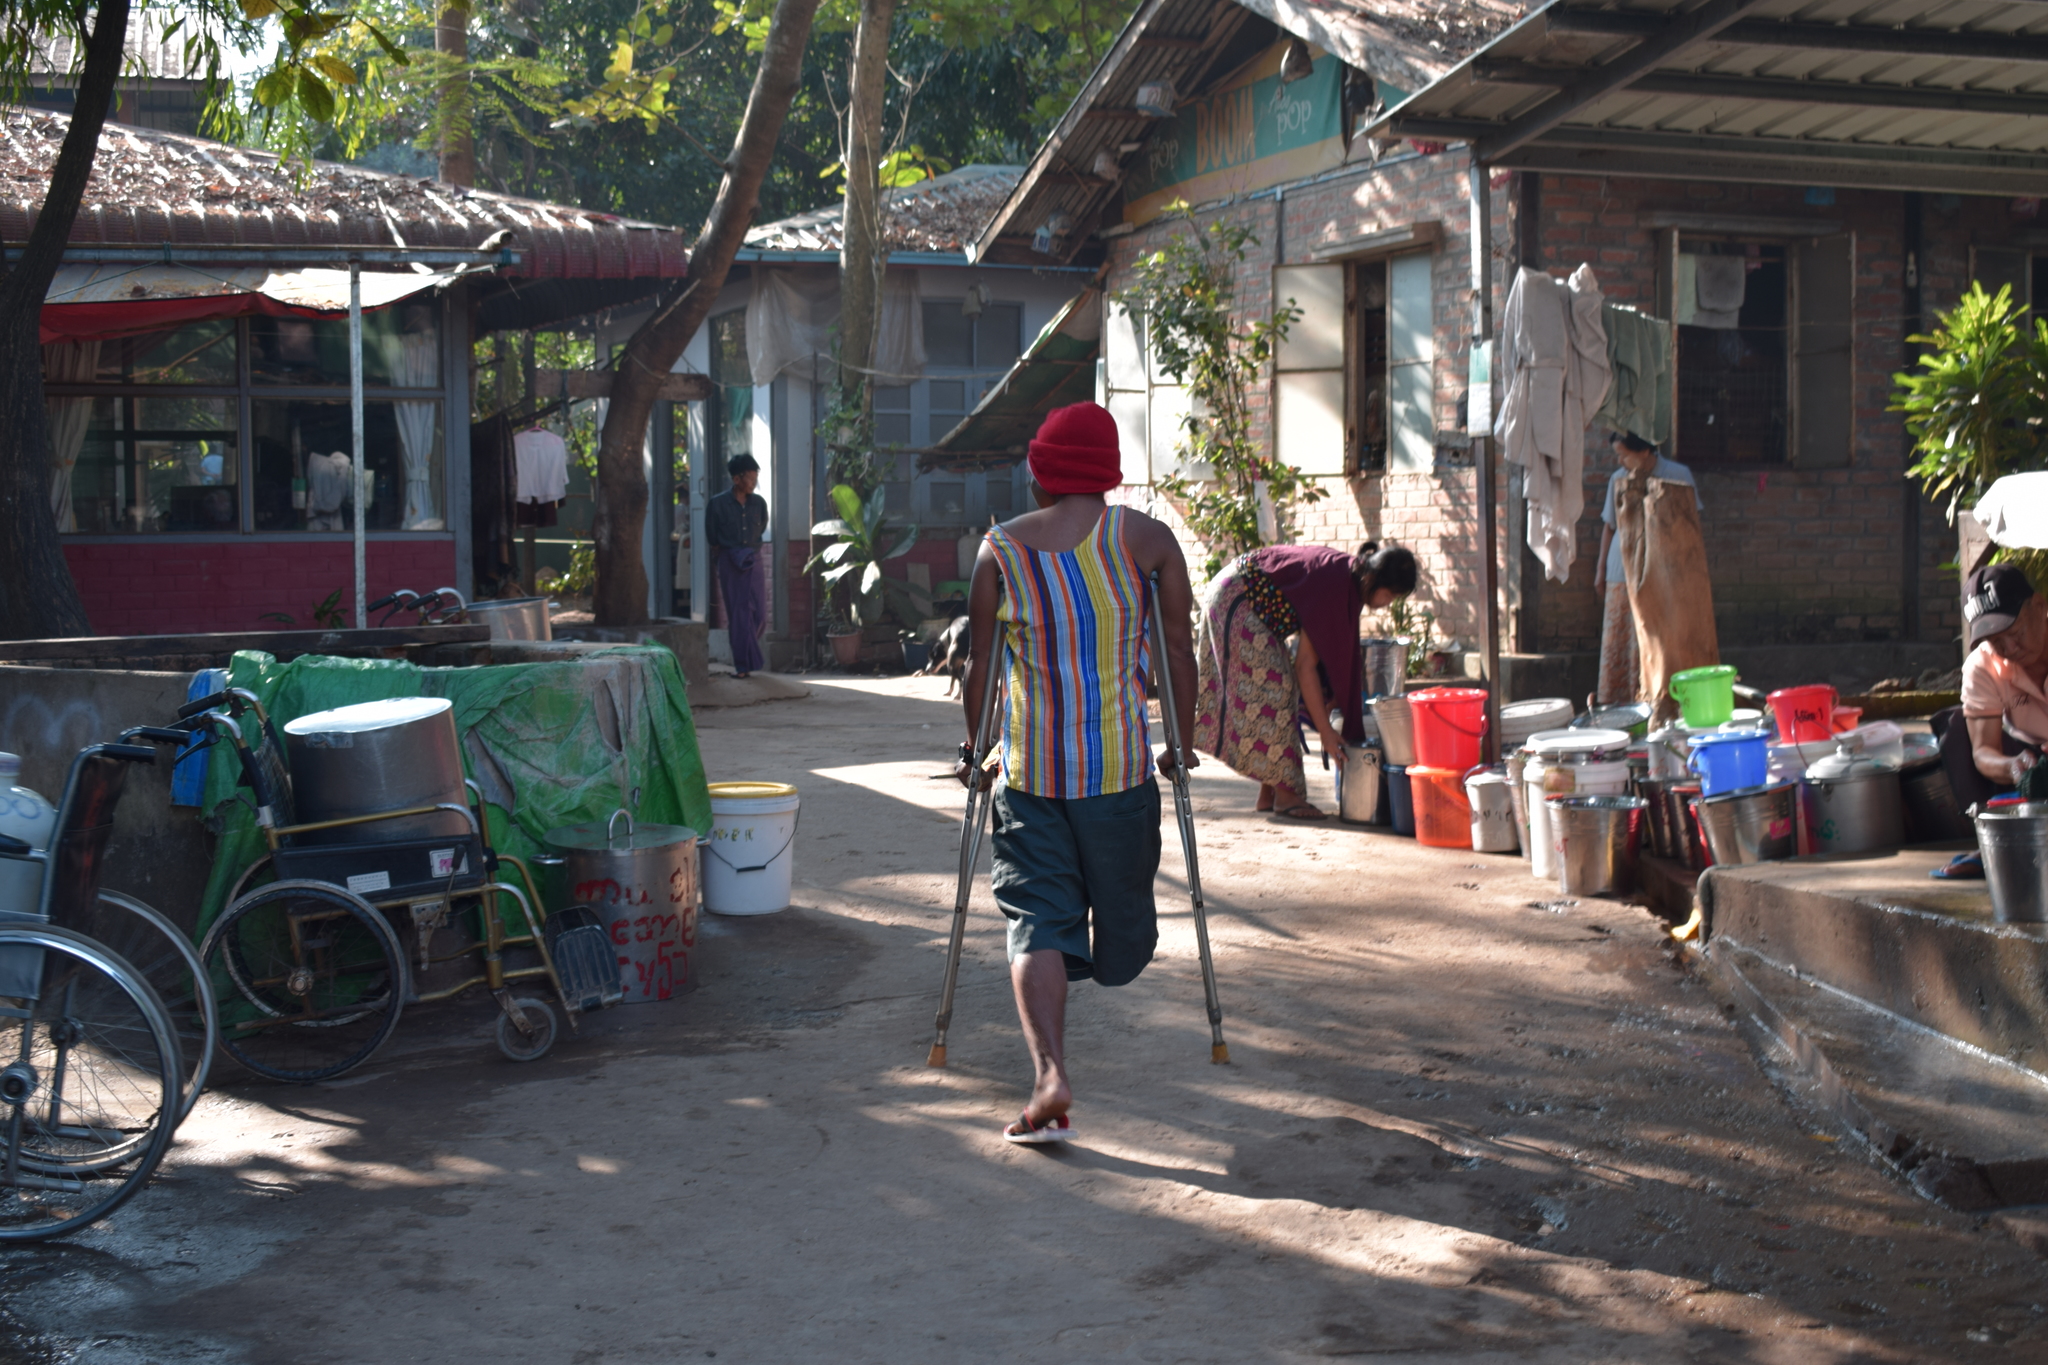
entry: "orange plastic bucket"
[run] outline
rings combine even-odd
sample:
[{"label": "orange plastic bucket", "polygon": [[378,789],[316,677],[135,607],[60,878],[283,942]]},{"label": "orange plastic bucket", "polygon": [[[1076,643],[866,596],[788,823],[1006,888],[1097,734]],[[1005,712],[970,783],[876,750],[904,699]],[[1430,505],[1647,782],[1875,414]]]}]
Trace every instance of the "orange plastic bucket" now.
[{"label": "orange plastic bucket", "polygon": [[1462,772],[1481,763],[1481,741],[1487,725],[1487,691],[1473,688],[1436,688],[1407,694],[1413,717],[1415,763],[1428,768],[1455,769]]},{"label": "orange plastic bucket", "polygon": [[1410,783],[1417,842],[1430,846],[1468,850],[1472,847],[1470,803],[1463,784],[1465,770],[1411,765],[1407,770]]},{"label": "orange plastic bucket", "polygon": [[1768,701],[1776,720],[1779,743],[1809,743],[1827,741],[1834,734],[1835,689],[1822,683],[1780,689],[1769,694]]}]

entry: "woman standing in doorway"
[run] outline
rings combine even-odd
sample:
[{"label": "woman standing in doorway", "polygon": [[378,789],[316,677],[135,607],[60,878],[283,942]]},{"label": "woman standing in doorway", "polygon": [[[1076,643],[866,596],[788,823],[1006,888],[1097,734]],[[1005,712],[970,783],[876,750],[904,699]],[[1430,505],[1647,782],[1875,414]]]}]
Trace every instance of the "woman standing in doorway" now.
[{"label": "woman standing in doorway", "polygon": [[[1328,754],[1342,764],[1344,739],[1360,740],[1359,617],[1361,610],[1383,608],[1414,591],[1419,573],[1414,555],[1405,548],[1366,543],[1352,556],[1330,546],[1269,545],[1243,555],[1220,572],[1205,594],[1196,647],[1200,673],[1194,746],[1261,784],[1256,809],[1299,820],[1320,820],[1326,813],[1306,800],[1299,716],[1306,712]],[[1328,718],[1333,707],[1343,711],[1343,738]]]}]

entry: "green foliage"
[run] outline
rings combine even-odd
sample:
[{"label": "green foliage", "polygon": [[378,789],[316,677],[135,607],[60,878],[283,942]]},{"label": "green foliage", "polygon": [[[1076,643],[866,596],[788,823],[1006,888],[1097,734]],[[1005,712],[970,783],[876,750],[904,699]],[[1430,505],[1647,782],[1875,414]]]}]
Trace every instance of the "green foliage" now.
[{"label": "green foliage", "polygon": [[[894,150],[880,162],[877,169],[877,184],[883,189],[909,187],[953,169],[944,159],[927,155],[922,145],[913,145]],[[846,180],[844,160],[834,162],[820,172],[820,178],[837,182],[835,192],[843,196]]]},{"label": "green foliage", "polygon": [[1908,338],[1923,347],[1917,370],[1895,373],[1891,411],[1902,413],[1917,461],[1908,471],[1932,497],[1946,497],[1950,523],[1960,508],[1973,504],[1996,478],[2008,473],[2042,467],[2042,423],[2048,416],[2048,320],[2036,320],[2029,332],[2009,285],[1990,296],[1977,281],[1952,311],[1938,314],[1935,332]]},{"label": "green foliage", "polygon": [[[1204,570],[1212,578],[1228,561],[1262,543],[1257,517],[1262,486],[1281,523],[1295,504],[1319,501],[1326,492],[1295,469],[1268,455],[1253,435],[1249,396],[1265,378],[1277,348],[1301,313],[1291,299],[1266,318],[1243,320],[1236,305],[1234,281],[1256,237],[1248,228],[1220,220],[1199,228],[1184,203],[1171,209],[1188,227],[1135,265],[1132,286],[1113,297],[1139,320],[1148,346],[1167,374],[1186,387],[1191,403],[1176,450],[1182,472],[1160,482],[1164,492],[1184,504],[1187,523],[1208,547]],[[1212,473],[1204,479],[1192,478],[1186,471],[1205,464]]]},{"label": "green foliage", "polygon": [[883,511],[884,491],[878,487],[864,498],[854,488],[842,483],[831,488],[830,498],[840,517],[815,524],[811,529],[813,537],[837,537],[804,566],[805,574],[821,570],[830,595],[834,626],[870,625],[890,610],[904,624],[914,624],[931,613],[930,598],[904,582],[883,576],[882,563],[905,555],[916,545],[918,529],[914,524],[899,535]]},{"label": "green foliage", "polygon": [[1391,624],[1391,635],[1409,637],[1410,646],[1407,664],[1407,677],[1421,677],[1427,672],[1430,653],[1436,643],[1434,632],[1435,617],[1433,613],[1414,604],[1408,598],[1396,598],[1387,609]]},{"label": "green foliage", "polygon": [[542,568],[536,575],[536,585],[542,593],[556,593],[579,596],[589,594],[594,588],[596,580],[595,543],[580,540],[571,546],[569,567],[566,573],[559,573],[551,568]]}]

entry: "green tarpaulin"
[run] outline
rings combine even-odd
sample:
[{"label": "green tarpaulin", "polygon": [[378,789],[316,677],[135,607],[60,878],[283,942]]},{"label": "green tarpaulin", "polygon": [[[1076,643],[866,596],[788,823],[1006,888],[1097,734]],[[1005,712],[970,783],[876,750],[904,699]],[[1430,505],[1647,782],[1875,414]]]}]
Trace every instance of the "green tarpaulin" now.
[{"label": "green tarpaulin", "polygon": [[[659,646],[623,646],[560,662],[463,668],[424,668],[403,662],[307,656],[282,664],[266,653],[239,652],[229,667],[229,685],[256,694],[277,726],[311,713],[357,703],[400,697],[445,697],[452,702],[467,774],[483,792],[492,845],[500,852],[525,858],[545,851],[544,834],[565,825],[606,820],[619,806],[630,806],[637,820],[709,830],[711,807],[683,679],[674,654]],[[237,877],[268,850],[250,808],[237,798],[240,767],[226,744],[211,750],[202,810],[220,837],[196,932],[204,934]]]}]

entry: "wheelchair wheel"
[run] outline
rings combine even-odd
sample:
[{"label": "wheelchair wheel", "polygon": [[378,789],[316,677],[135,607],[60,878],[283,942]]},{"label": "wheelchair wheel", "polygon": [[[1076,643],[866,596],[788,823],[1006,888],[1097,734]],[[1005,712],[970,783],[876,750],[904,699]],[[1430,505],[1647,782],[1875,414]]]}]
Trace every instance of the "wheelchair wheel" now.
[{"label": "wheelchair wheel", "polygon": [[270,1078],[304,1083],[335,1077],[362,1063],[388,1039],[411,992],[407,961],[395,932],[380,912],[356,895],[325,882],[287,881],[264,886],[231,904],[205,935],[199,952],[219,1001],[219,1036],[222,1049],[251,1071]]},{"label": "wheelchair wheel", "polygon": [[522,1031],[509,1014],[501,1011],[496,1022],[496,1043],[502,1054],[511,1060],[520,1062],[537,1060],[551,1049],[557,1037],[558,1023],[554,1010],[542,1000],[531,997],[516,997],[509,1003],[518,1008],[527,1022],[527,1031]]},{"label": "wheelchair wheel", "polygon": [[182,1085],[178,1042],[167,1014],[149,984],[115,953],[79,934],[44,924],[0,926],[0,1242],[40,1240],[75,1230],[108,1215],[140,1189],[160,1162],[171,1140]]},{"label": "wheelchair wheel", "polygon": [[155,989],[170,1018],[181,1048],[182,1094],[178,1118],[181,1123],[204,1088],[216,1043],[216,1001],[196,948],[187,935],[151,906],[123,893],[102,891],[95,906],[86,914],[54,920],[55,925],[87,936],[118,954]]}]

